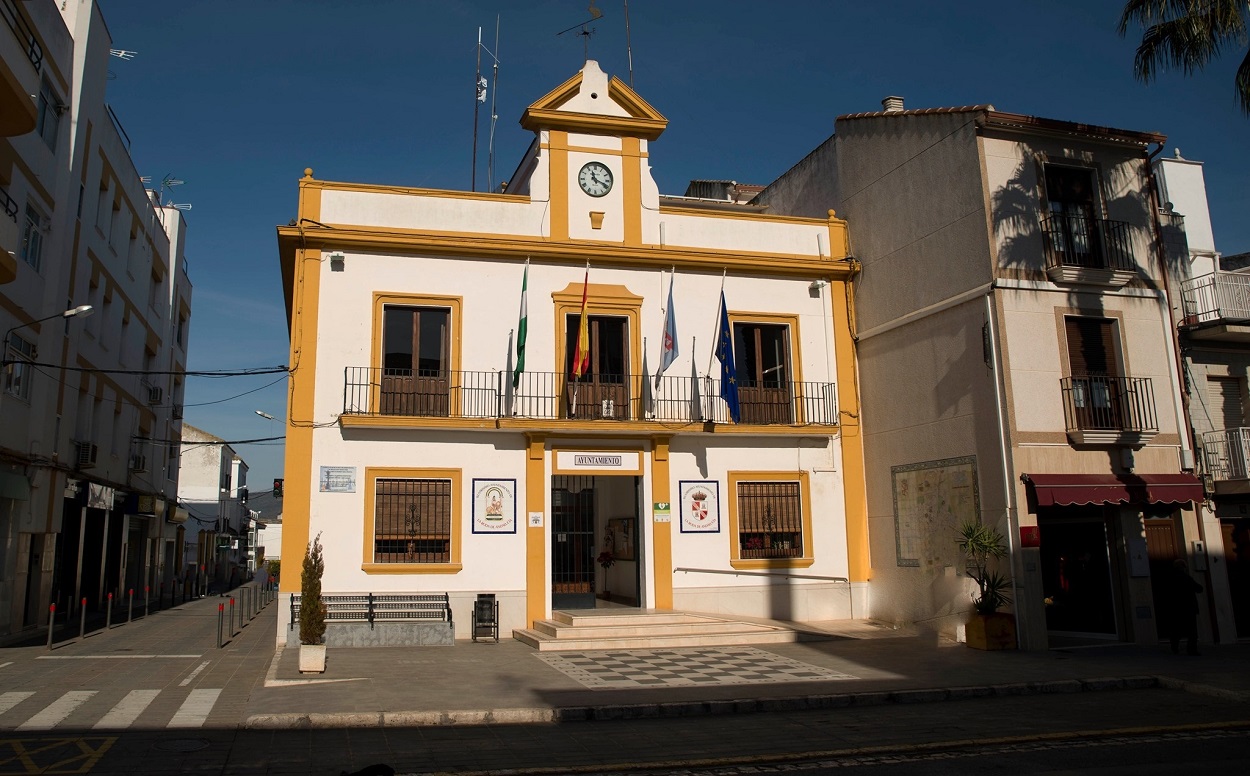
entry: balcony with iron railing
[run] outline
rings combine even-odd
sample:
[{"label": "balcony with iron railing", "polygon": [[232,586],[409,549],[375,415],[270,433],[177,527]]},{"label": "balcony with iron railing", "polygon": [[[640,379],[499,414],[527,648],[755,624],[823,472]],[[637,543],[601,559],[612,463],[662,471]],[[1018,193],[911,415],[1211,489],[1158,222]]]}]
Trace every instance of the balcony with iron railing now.
[{"label": "balcony with iron railing", "polygon": [[1114,444],[1135,445],[1144,444],[1157,434],[1156,408],[1151,379],[1109,376],[1073,376],[1061,378],[1061,386],[1067,435],[1075,444]]},{"label": "balcony with iron railing", "polygon": [[1077,283],[1118,287],[1127,284],[1137,273],[1137,265],[1134,260],[1129,223],[1093,218],[1078,214],[1051,214],[1042,219],[1042,230],[1045,241],[1047,275],[1056,283]]},{"label": "balcony with iron railing", "polygon": [[6,28],[11,32],[0,31],[0,67],[9,72],[0,75],[0,136],[14,136],[27,133],[35,127],[37,113],[31,95],[39,92],[39,79],[44,53],[42,45],[15,0],[0,0],[0,28]]},{"label": "balcony with iron railing", "polygon": [[[720,397],[720,378],[663,376],[657,380],[639,375],[590,374],[577,381],[557,372],[524,372],[514,389],[509,371],[420,371],[359,367],[345,367],[343,422],[350,424],[357,419],[369,419],[368,425],[387,425],[387,419],[404,426],[409,419],[447,419],[448,426],[499,427],[502,421],[538,421],[556,423],[638,424],[639,431],[652,425],[733,424],[726,402]],[[765,384],[744,383],[738,387],[739,426],[835,426],[838,419],[835,384],[822,382],[773,381]]]},{"label": "balcony with iron railing", "polygon": [[1250,276],[1237,273],[1216,272],[1184,281],[1181,285],[1183,316],[1180,327],[1190,338],[1234,342],[1250,342]]},{"label": "balcony with iron railing", "polygon": [[18,217],[19,207],[17,203],[1,185],[0,188],[0,284],[6,284],[16,279],[18,267],[16,256],[19,251],[20,239],[20,234]]},{"label": "balcony with iron railing", "polygon": [[1210,478],[1212,486],[1217,494],[1232,493],[1250,493],[1250,428],[1240,427],[1206,432],[1201,435],[1202,458],[1206,476]]}]

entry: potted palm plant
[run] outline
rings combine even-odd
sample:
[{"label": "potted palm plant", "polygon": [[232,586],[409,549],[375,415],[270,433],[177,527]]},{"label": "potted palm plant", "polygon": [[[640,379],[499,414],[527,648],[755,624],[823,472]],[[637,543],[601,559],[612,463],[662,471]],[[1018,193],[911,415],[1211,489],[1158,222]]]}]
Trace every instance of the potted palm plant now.
[{"label": "potted palm plant", "polygon": [[1010,591],[1011,585],[1010,579],[997,570],[990,568],[991,560],[998,561],[1008,555],[1004,537],[997,529],[975,520],[968,520],[959,526],[957,544],[967,561],[966,572],[978,587],[972,598],[973,609],[965,629],[967,646],[981,649],[1011,649],[1016,647],[1016,629],[1014,615],[998,610],[1011,603]]},{"label": "potted palm plant", "polygon": [[299,620],[300,630],[300,656],[299,667],[301,673],[313,672],[320,673],[325,671],[326,647],[324,643],[326,612],[322,596],[321,580],[325,568],[319,533],[308,547],[302,566]]}]

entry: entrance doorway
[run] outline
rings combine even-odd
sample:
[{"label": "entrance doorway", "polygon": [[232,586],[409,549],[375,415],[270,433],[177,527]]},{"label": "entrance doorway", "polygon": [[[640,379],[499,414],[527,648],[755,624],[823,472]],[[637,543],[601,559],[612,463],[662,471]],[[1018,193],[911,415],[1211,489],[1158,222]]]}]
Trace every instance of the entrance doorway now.
[{"label": "entrance doorway", "polygon": [[1109,528],[1103,507],[1093,506],[1045,509],[1039,512],[1040,550],[1047,629],[1052,634],[1105,638],[1118,636],[1115,592],[1110,554]]},{"label": "entrance doorway", "polygon": [[639,607],[642,601],[642,558],[639,527],[641,478],[635,476],[553,475],[551,481],[551,585],[553,609],[588,609],[610,605]]}]

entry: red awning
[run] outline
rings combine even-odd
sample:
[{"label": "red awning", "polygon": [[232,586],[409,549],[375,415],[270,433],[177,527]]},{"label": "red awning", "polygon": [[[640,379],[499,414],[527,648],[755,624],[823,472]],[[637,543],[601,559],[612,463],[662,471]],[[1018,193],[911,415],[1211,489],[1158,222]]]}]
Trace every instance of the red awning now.
[{"label": "red awning", "polygon": [[1033,489],[1038,506],[1122,503],[1127,504],[1172,504],[1203,500],[1202,482],[1194,475],[1178,473],[1174,474],[1111,475],[1067,474],[1025,474],[1020,478]]}]

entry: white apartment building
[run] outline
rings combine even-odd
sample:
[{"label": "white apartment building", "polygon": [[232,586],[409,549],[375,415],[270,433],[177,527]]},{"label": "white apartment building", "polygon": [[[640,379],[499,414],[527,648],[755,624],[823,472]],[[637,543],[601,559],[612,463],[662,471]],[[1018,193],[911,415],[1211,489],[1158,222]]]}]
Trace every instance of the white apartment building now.
[{"label": "white apartment building", "polygon": [[84,597],[90,610],[100,610],[110,593],[159,588],[173,578],[182,537],[175,500],[178,474],[177,450],[192,294],[184,252],[185,226],[180,213],[146,189],[130,158],[125,132],[105,101],[111,41],[99,7],[91,0],[69,2],[0,0],[0,283],[0,329],[5,330],[3,383],[0,387],[0,636],[44,624],[53,603],[59,615],[75,613]]}]

